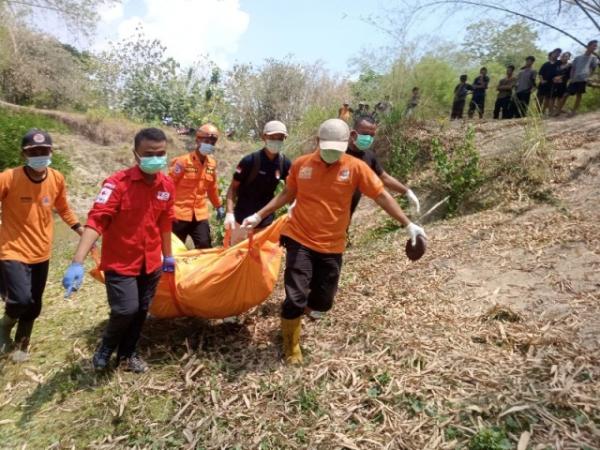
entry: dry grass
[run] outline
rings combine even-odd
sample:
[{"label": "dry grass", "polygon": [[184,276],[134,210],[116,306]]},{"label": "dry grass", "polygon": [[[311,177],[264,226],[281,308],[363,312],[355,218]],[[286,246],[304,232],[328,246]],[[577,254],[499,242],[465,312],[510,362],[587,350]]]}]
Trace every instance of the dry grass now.
[{"label": "dry grass", "polygon": [[[0,398],[0,441],[4,447],[55,448],[208,448],[408,449],[500,448],[504,437],[512,448],[551,449],[600,449],[600,327],[599,318],[600,216],[594,205],[599,193],[600,172],[596,159],[582,160],[578,178],[566,178],[553,188],[558,199],[569,206],[567,211],[516,196],[492,210],[428,226],[431,240],[426,258],[411,264],[403,255],[403,231],[385,233],[347,251],[340,289],[333,312],[317,323],[305,320],[302,340],[306,361],[302,368],[288,368],[280,363],[278,310],[283,294],[279,285],[271,300],[242,318],[240,326],[200,320],[149,321],[141,347],[153,370],[141,376],[117,372],[99,376],[91,371],[89,360],[107,315],[103,287],[90,280],[72,303],[62,301],[59,279],[73,244],[62,242],[54,259],[44,314],[35,331],[32,361],[21,366],[3,362]],[[366,201],[352,233],[359,237],[386,219]]]}]

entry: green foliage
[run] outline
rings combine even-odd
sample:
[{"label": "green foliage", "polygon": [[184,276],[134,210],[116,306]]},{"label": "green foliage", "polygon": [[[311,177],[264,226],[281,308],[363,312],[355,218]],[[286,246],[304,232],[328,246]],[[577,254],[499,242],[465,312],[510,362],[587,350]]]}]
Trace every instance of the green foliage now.
[{"label": "green foliage", "polygon": [[510,64],[517,66],[522,63],[527,56],[543,56],[543,52],[537,47],[538,33],[529,23],[523,20],[507,24],[495,20],[485,19],[467,26],[467,32],[462,47],[468,53],[475,56],[479,63],[484,64],[495,62],[504,67]]},{"label": "green foliage", "polygon": [[[42,115],[11,111],[4,108],[0,108],[0,170],[21,165],[23,163],[21,147],[21,139],[30,128],[37,128],[49,131],[56,131],[63,132],[66,130],[65,126],[55,120]],[[52,159],[52,167],[67,175],[72,169],[66,157],[54,151]]]},{"label": "green foliage", "polygon": [[468,448],[470,450],[511,450],[513,447],[504,430],[495,427],[493,428],[484,428],[471,438]]},{"label": "green foliage", "polygon": [[454,148],[446,150],[437,138],[432,139],[432,153],[434,161],[435,171],[441,182],[444,189],[449,196],[449,207],[448,211],[450,215],[455,214],[468,195],[481,185],[483,178],[479,163],[479,154],[475,146],[474,141],[475,133],[474,128],[470,126],[467,130],[463,143]]},{"label": "green foliage", "polygon": [[387,171],[393,176],[401,180],[406,180],[408,176],[413,170],[421,152],[421,147],[419,142],[417,141],[405,139],[401,133],[397,133],[392,136],[390,149],[387,164]]}]

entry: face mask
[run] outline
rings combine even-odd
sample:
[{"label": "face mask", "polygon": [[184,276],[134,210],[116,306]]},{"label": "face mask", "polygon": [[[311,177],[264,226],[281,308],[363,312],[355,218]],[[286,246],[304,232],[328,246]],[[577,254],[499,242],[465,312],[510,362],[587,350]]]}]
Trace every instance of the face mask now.
[{"label": "face mask", "polygon": [[266,140],[266,149],[272,153],[280,153],[283,149],[284,145],[284,141],[274,140]]},{"label": "face mask", "polygon": [[43,172],[51,163],[51,156],[50,155],[46,156],[27,157],[27,166],[36,171]]},{"label": "face mask", "polygon": [[201,143],[198,148],[199,152],[203,155],[209,155],[214,153],[214,145],[206,143]]},{"label": "face mask", "polygon": [[159,172],[167,166],[167,156],[150,156],[140,157],[138,154],[139,160],[140,158],[139,165],[140,169],[145,173],[150,174],[155,174]]},{"label": "face mask", "polygon": [[320,155],[323,160],[324,161],[329,164],[332,164],[336,162],[342,158],[343,152],[337,151],[338,150],[326,149],[321,149],[320,151]]},{"label": "face mask", "polygon": [[356,147],[361,150],[366,150],[370,148],[373,144],[374,140],[374,137],[370,135],[365,135],[359,134],[356,139],[355,142]]}]

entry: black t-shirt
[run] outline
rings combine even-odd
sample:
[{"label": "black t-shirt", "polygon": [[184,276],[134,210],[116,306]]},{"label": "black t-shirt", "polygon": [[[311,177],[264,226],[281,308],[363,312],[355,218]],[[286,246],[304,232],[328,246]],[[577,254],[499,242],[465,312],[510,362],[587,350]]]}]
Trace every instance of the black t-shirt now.
[{"label": "black t-shirt", "polygon": [[[485,95],[485,93],[488,87],[490,79],[487,75],[482,77],[481,75],[480,75],[475,78],[473,83],[472,85],[473,95],[475,96],[479,95],[480,96]],[[481,84],[480,81],[484,81]],[[475,87],[477,86],[483,86],[481,87]]]},{"label": "black t-shirt", "polygon": [[[269,159],[264,149],[257,152],[245,156],[239,163],[234,174],[233,178],[240,183],[237,193],[237,201],[234,210],[235,220],[240,224],[247,217],[257,212],[265,206],[273,199],[275,191],[280,181],[285,181],[289,173],[291,162],[288,158],[279,153],[273,160]],[[249,182],[254,166],[254,158],[260,158],[260,166],[255,178]],[[263,219],[258,228],[266,227],[273,222],[274,215],[272,214]]]},{"label": "black t-shirt", "polygon": [[560,66],[560,63],[547,61],[541,67],[539,71],[539,75],[543,80],[547,81],[551,81],[556,76],[558,67]]},{"label": "black t-shirt", "polygon": [[[348,148],[346,153],[359,159],[366,163],[379,177],[384,173],[384,170],[380,164],[376,156],[372,151],[368,150],[364,151],[360,150],[355,150],[349,147]],[[358,190],[356,190],[353,195],[351,206],[351,215],[353,214],[362,196],[361,192]]]}]

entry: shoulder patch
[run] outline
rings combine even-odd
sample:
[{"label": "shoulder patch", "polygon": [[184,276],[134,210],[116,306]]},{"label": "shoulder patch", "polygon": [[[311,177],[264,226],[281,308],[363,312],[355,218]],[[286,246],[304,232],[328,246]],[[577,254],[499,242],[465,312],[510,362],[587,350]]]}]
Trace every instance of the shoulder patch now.
[{"label": "shoulder patch", "polygon": [[113,184],[109,183],[105,183],[95,200],[95,203],[102,204],[106,204],[111,196],[113,192],[115,186]]},{"label": "shoulder patch", "polygon": [[157,199],[161,201],[168,201],[170,197],[170,193],[167,191],[158,191],[157,194]]}]

